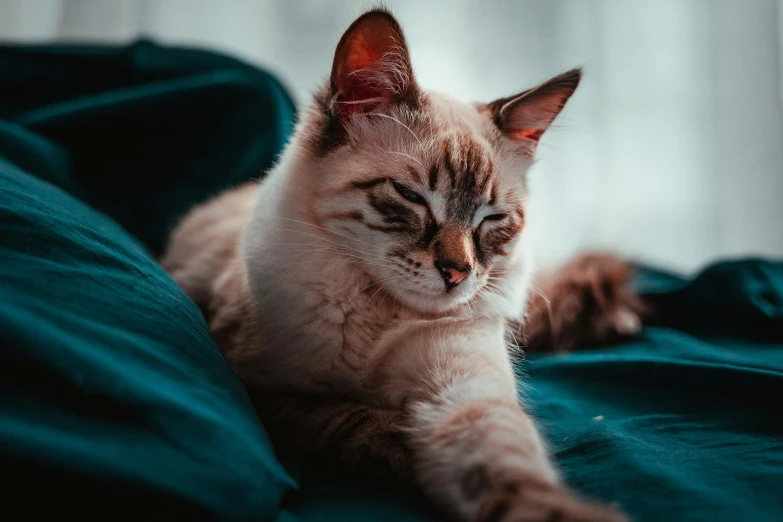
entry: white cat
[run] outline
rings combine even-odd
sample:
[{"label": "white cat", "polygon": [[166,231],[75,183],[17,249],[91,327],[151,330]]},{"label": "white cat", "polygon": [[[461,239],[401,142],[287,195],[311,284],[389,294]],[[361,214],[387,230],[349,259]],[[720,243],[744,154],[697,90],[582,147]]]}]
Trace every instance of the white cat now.
[{"label": "white cat", "polygon": [[[579,84],[580,72],[575,69],[518,95],[486,104],[461,102],[441,94],[423,91],[415,82],[404,37],[396,20],[385,10],[373,10],[356,19],[338,43],[330,80],[303,114],[290,145],[263,182],[233,190],[195,209],[174,232],[163,265],[204,311],[213,334],[236,371],[259,400],[259,409],[270,430],[311,453],[329,454],[348,468],[360,468],[362,461],[382,462],[394,473],[411,476],[431,500],[460,520],[505,521],[624,521],[617,511],[580,500],[562,485],[531,418],[519,405],[506,336],[524,316],[532,270],[526,235],[527,188],[524,180],[538,141]],[[623,305],[613,312],[631,331],[639,327],[633,307]],[[548,321],[540,329],[556,327]]]}]

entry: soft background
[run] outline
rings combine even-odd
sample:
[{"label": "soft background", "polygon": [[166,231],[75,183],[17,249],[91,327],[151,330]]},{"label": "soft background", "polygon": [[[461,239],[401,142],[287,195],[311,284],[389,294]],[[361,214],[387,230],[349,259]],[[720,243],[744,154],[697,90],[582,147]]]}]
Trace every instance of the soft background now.
[{"label": "soft background", "polygon": [[[517,92],[577,64],[586,66],[587,78],[553,131],[546,135],[532,178],[538,255],[546,261],[560,260],[582,247],[607,248],[659,266],[689,272],[716,258],[750,255],[783,256],[783,90],[781,86],[781,31],[783,27],[783,2],[776,0],[552,0],[548,1],[386,0],[405,28],[420,84],[466,98],[487,100]],[[162,42],[199,46],[227,52],[277,73],[301,103],[307,102],[307,93],[328,74],[335,43],[352,18],[372,3],[355,0],[1,0],[0,5],[0,40],[40,42],[68,41],[127,42],[144,34]]]}]

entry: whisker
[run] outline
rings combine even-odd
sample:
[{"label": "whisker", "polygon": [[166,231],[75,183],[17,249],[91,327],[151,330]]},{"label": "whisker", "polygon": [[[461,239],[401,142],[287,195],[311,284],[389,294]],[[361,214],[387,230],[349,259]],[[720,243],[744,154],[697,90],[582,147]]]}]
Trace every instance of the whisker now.
[{"label": "whisker", "polygon": [[378,255],[373,253],[364,251],[343,245],[335,241],[324,238],[296,230],[291,229],[275,228],[271,229],[276,230],[287,232],[298,233],[307,237],[331,243],[340,247],[345,248],[349,248],[357,252],[369,255]]},{"label": "whisker", "polygon": [[515,347],[515,351],[518,353],[522,352],[520,345],[515,335],[514,336],[513,328],[508,328],[508,331],[512,338]]},{"label": "whisker", "polygon": [[[340,254],[346,257],[354,259],[365,260],[365,258],[363,257],[337,247],[327,246],[326,247],[307,250],[303,250],[296,252],[296,254],[326,252]],[[372,257],[377,257],[379,261],[384,261],[384,263],[378,263],[378,266],[384,266],[397,268],[398,266],[383,256],[370,256]]]},{"label": "whisker", "polygon": [[474,296],[465,303],[469,311],[471,316],[471,320],[474,320],[475,316],[473,308],[471,305],[471,301],[476,298]]},{"label": "whisker", "polygon": [[[400,276],[397,275],[381,279],[377,281],[373,282],[369,285],[365,287],[358,292],[348,300],[349,302],[356,297],[362,293],[366,290],[375,285],[393,278],[402,277]],[[375,295],[374,293],[373,296]]]},{"label": "whisker", "polygon": [[422,168],[426,170],[425,167],[421,161],[414,157],[408,154],[402,152],[396,151],[385,151],[386,153],[400,155],[406,157],[419,164]]},{"label": "whisker", "polygon": [[[365,304],[365,306],[369,305],[369,304],[374,297],[382,290],[387,287],[395,281],[390,281],[384,285],[380,287],[376,291]],[[397,276],[393,278],[388,278],[391,279],[396,280],[401,279],[402,276]]]},{"label": "whisker", "polygon": [[287,218],[280,216],[275,216],[280,219],[293,222],[310,226],[336,235],[342,237],[374,247],[375,245],[365,241],[360,240],[344,234],[340,234],[323,227],[310,223],[304,221]]},{"label": "whisker", "polygon": [[388,261],[387,257],[382,255],[372,254],[343,246],[321,245],[314,244],[294,243],[268,243],[267,246],[294,246],[321,247],[310,250],[299,250],[294,253],[326,251],[339,252],[349,257],[354,257],[364,259],[364,258],[355,254],[355,252],[361,253],[371,258],[384,261]]},{"label": "whisker", "polygon": [[423,148],[423,144],[419,137],[413,132],[411,128],[402,122],[398,119],[386,114],[373,112],[375,113],[368,113],[367,116],[376,116],[386,118],[391,120],[397,123],[407,129],[410,133],[418,142],[419,146]]},{"label": "whisker", "polygon": [[551,302],[534,284],[530,284],[530,289],[541,297],[546,303],[551,333],[552,333],[552,346],[554,347],[558,345],[559,339],[559,333],[555,323]]},{"label": "whisker", "polygon": [[[322,262],[326,263],[339,261],[341,259],[322,259],[313,259],[287,264],[286,267],[301,265],[307,263]],[[392,268],[389,266],[380,265],[372,263],[354,261],[350,261],[351,263],[364,265],[377,267],[384,268]]]}]

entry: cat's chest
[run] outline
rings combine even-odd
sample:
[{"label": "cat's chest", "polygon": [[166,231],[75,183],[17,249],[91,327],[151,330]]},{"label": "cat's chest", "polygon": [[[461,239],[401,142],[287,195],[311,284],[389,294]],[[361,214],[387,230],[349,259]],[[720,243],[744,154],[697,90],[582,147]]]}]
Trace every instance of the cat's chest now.
[{"label": "cat's chest", "polygon": [[393,305],[387,307],[383,301],[385,296],[380,298],[380,302],[375,304],[365,297],[356,300],[347,305],[348,310],[340,327],[341,331],[341,343],[339,347],[341,358],[346,364],[362,373],[364,369],[368,369],[377,354],[377,348],[387,332],[395,328],[410,317],[408,310],[400,309]]},{"label": "cat's chest", "polygon": [[365,369],[369,367],[376,354],[376,349],[386,333],[410,318],[411,313],[393,302],[386,294],[361,292],[352,296],[347,296],[343,293],[333,293],[323,291],[317,294],[321,301],[314,308],[315,319],[308,329],[311,335],[323,339],[325,330],[330,332],[328,350],[333,354],[332,365],[333,370],[347,369],[361,377]]},{"label": "cat's chest", "polygon": [[259,317],[263,317],[265,373],[270,384],[291,385],[304,391],[362,395],[379,348],[386,334],[403,322],[410,319],[412,312],[399,306],[391,297],[381,292],[371,292],[363,282],[339,285],[339,279],[328,281],[307,281],[276,288],[270,285],[259,301]]}]

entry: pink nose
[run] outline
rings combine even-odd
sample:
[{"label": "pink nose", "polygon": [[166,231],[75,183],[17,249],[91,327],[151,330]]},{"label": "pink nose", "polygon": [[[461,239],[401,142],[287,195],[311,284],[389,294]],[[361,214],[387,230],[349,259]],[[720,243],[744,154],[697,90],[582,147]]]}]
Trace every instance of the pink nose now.
[{"label": "pink nose", "polygon": [[435,265],[441,274],[449,290],[456,286],[468,276],[471,268],[467,265],[463,267],[457,267],[448,262],[436,262]]},{"label": "pink nose", "polygon": [[468,272],[463,271],[453,268],[445,268],[444,270],[448,275],[447,282],[455,285],[460,283],[464,279],[468,276]]}]

